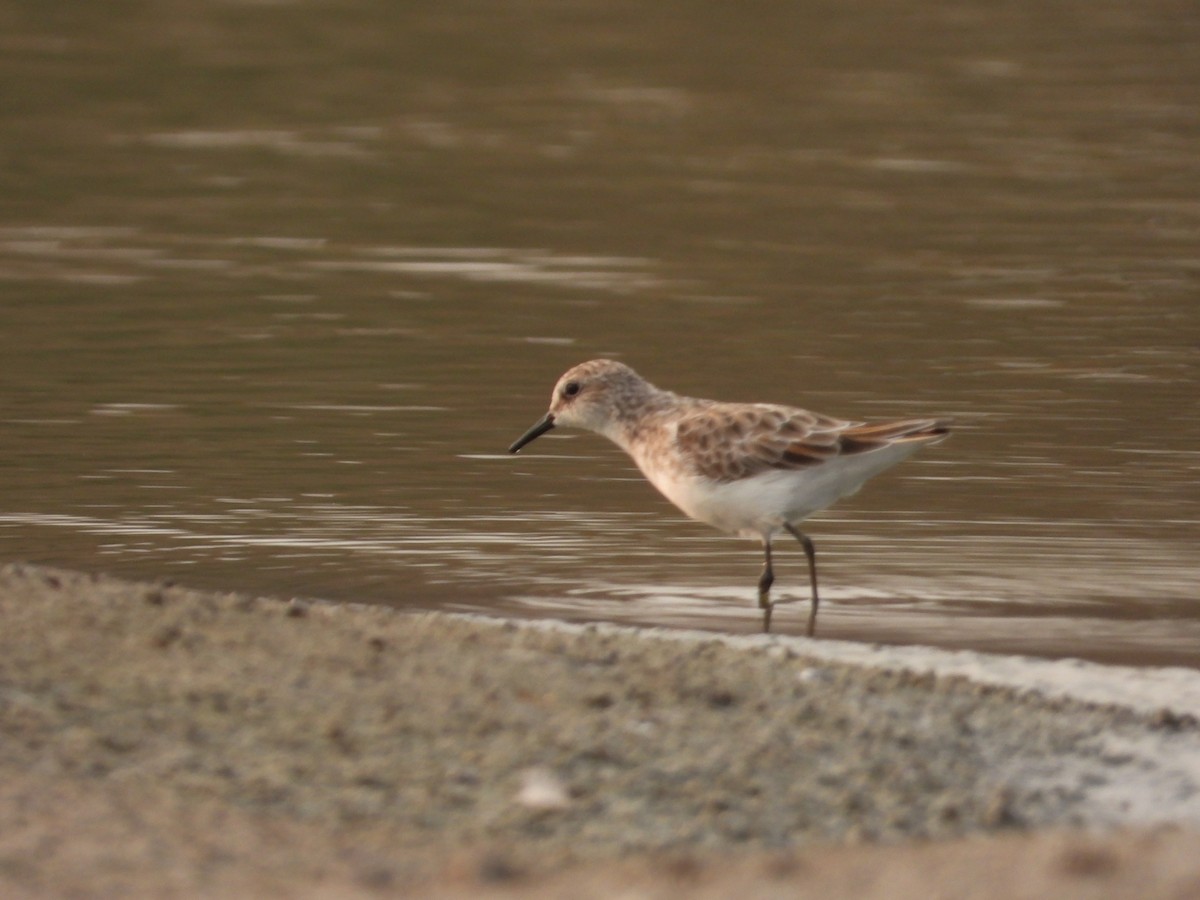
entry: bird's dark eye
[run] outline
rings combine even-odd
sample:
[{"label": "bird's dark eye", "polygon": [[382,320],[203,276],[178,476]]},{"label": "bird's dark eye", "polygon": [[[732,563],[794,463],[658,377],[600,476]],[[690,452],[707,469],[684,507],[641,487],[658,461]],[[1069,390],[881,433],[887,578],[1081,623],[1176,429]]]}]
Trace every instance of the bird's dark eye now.
[{"label": "bird's dark eye", "polygon": [[581,384],[573,381],[566,384],[563,388],[562,392],[565,397],[574,397],[581,391]]}]

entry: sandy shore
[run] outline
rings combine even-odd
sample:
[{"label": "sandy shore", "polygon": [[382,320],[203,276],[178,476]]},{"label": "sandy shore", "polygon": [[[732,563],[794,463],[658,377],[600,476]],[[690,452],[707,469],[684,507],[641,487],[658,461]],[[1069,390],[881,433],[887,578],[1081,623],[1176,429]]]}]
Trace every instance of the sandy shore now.
[{"label": "sandy shore", "polygon": [[[834,648],[786,637],[741,641],[597,627],[556,627],[218,594],[13,564],[0,573],[0,896],[12,897],[380,896],[719,896],[908,897],[947,896],[1178,897],[1200,895],[1200,729],[1186,702],[1155,694],[1153,672],[1147,702],[1101,703],[1094,692],[1048,692],[914,666],[840,661]],[[1196,673],[1175,673],[1182,697]]]}]

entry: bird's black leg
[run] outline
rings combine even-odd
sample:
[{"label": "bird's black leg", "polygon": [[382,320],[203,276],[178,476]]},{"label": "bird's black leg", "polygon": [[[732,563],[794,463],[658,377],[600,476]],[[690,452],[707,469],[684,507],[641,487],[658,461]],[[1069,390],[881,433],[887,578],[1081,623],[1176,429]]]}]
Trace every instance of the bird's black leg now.
[{"label": "bird's black leg", "polygon": [[809,565],[811,589],[811,607],[806,634],[811,637],[815,635],[816,620],[819,606],[818,585],[816,569],[815,550],[812,540],[788,522],[785,527],[802,545],[805,551]]},{"label": "bird's black leg", "polygon": [[763,612],[763,630],[765,634],[769,632],[773,607],[769,598],[769,592],[774,580],[772,568],[772,556],[770,539],[766,538],[764,542],[765,559],[763,571],[758,583],[759,599],[759,605]]}]

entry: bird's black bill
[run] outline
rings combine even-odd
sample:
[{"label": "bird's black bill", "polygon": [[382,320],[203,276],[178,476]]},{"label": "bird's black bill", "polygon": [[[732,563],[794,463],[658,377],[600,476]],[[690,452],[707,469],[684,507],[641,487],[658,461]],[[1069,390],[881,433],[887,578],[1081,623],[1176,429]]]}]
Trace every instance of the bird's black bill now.
[{"label": "bird's black bill", "polygon": [[555,427],[554,417],[552,413],[548,413],[517,440],[508,448],[508,452],[515,453],[538,437]]}]

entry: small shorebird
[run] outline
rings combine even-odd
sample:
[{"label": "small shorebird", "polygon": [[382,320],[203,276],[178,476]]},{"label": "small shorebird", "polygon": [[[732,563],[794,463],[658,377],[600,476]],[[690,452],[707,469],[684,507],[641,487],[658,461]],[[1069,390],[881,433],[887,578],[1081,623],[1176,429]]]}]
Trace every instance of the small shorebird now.
[{"label": "small shorebird", "polygon": [[802,544],[810,567],[811,605],[806,634],[814,635],[819,602],[814,543],[796,526],[810,515],[857,491],[871,477],[897,463],[922,446],[943,440],[949,432],[949,420],[924,418],[874,423],[847,422],[793,407],[768,404],[732,403],[684,397],[655,387],[623,363],[600,358],[573,367],[556,382],[548,413],[508,448],[511,454],[556,426],[573,426],[602,434],[627,452],[653,486],[687,515],[723,531],[761,540],[766,560],[758,585],[758,603],[763,612],[763,632],[769,632],[774,604],[768,595],[772,584],[772,536],[785,529]]}]

